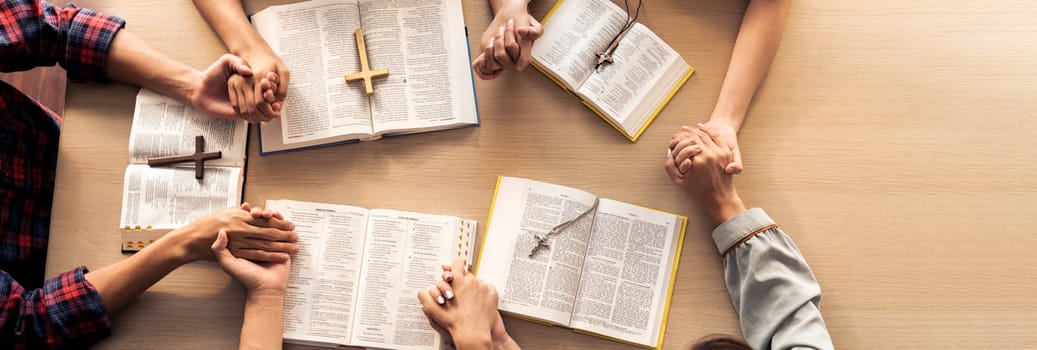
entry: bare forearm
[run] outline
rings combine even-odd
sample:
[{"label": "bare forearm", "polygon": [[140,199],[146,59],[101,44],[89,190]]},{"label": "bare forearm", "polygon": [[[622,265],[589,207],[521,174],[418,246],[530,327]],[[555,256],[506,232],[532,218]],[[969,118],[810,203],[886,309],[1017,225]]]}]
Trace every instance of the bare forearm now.
[{"label": "bare forearm", "polygon": [[100,295],[106,310],[110,315],[119,311],[138,296],[172,271],[187,262],[183,250],[177,247],[176,238],[167,235],[139,252],[115,264],[87,273],[85,277],[97,290]]},{"label": "bare forearm", "polygon": [[493,339],[493,350],[521,350],[521,347],[509,335],[505,335],[502,339]]},{"label": "bare forearm", "polygon": [[116,35],[112,43],[105,66],[107,77],[113,80],[124,82],[150,89],[188,104],[192,88],[191,83],[201,74],[198,70],[177,61],[161,53],[134,34],[126,30],[121,30]]},{"label": "bare forearm", "polygon": [[269,50],[268,46],[249,23],[241,1],[237,0],[193,0],[196,6],[201,14],[216,32],[231,53],[242,57],[246,51],[257,49]]},{"label": "bare forearm", "polygon": [[284,297],[283,293],[250,293],[247,298],[240,340],[240,349],[282,349],[283,317],[283,309]]},{"label": "bare forearm", "polygon": [[526,7],[531,0],[489,0],[490,5],[493,12],[495,14],[501,9],[505,7],[512,6],[517,6]]},{"label": "bare forearm", "polygon": [[459,336],[454,336],[454,345],[457,350],[487,350],[494,349],[494,344],[489,333],[480,333],[476,334],[466,334]]},{"label": "bare forearm", "polygon": [[791,0],[752,0],[747,7],[735,44],[728,70],[716,105],[711,118],[725,122],[732,126],[736,131],[740,129],[753,96],[768,72],[780,42],[789,6]]}]

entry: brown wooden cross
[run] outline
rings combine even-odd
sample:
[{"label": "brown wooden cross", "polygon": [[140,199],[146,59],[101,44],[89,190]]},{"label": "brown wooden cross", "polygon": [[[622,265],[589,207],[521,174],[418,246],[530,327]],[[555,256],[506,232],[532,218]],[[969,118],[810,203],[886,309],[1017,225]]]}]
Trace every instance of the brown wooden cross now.
[{"label": "brown wooden cross", "polygon": [[385,77],[389,75],[388,69],[382,69],[370,70],[367,58],[367,52],[362,29],[357,29],[355,33],[359,56],[361,64],[361,71],[356,73],[349,74],[345,76],[346,83],[358,80],[364,80],[365,90],[367,95],[372,95],[373,93],[372,78]]},{"label": "brown wooden cross", "polygon": [[202,179],[204,176],[204,162],[207,160],[218,159],[222,158],[222,151],[210,152],[204,152],[205,146],[205,141],[203,136],[196,136],[196,150],[194,154],[173,156],[148,158],[148,166],[164,166],[184,162],[193,161],[195,164],[195,179]]}]

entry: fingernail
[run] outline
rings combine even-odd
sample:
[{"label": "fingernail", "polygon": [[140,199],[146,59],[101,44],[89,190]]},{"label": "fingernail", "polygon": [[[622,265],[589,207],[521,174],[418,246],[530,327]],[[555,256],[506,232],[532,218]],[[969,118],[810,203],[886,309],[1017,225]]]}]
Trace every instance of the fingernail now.
[{"label": "fingernail", "polygon": [[438,296],[437,299],[437,303],[441,305],[444,304],[445,304],[445,298],[444,300],[443,296]]},{"label": "fingernail", "polygon": [[706,126],[704,124],[700,123],[699,123],[696,125],[700,128],[706,128]]},{"label": "fingernail", "polygon": [[509,27],[513,27],[514,25],[514,21],[513,19],[509,19],[507,23],[508,28]]},{"label": "fingernail", "polygon": [[499,30],[498,35],[503,35],[505,31],[505,26],[501,25],[503,26],[500,26]]},{"label": "fingernail", "polygon": [[446,299],[452,300],[454,298],[454,294],[453,294],[452,290],[446,290],[445,293]]}]

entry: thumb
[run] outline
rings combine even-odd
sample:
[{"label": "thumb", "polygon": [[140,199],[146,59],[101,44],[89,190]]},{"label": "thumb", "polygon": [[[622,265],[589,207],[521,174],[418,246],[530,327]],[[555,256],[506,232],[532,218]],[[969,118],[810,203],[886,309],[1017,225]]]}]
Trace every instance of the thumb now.
[{"label": "thumb", "polygon": [[733,156],[733,161],[725,167],[725,172],[728,174],[740,174],[743,170],[743,166],[740,152],[739,148],[736,143],[731,149]]},{"label": "thumb", "polygon": [[221,266],[225,266],[235,258],[229,251],[227,248],[228,240],[227,234],[224,229],[220,229],[216,239],[212,245],[211,248],[217,260]]},{"label": "thumb", "polygon": [[534,16],[530,15],[530,19],[529,32],[527,35],[526,39],[531,40],[535,40],[539,38],[543,33],[544,29],[542,25]]},{"label": "thumb", "polygon": [[226,67],[229,72],[239,74],[243,76],[250,76],[254,73],[251,68],[245,60],[241,57],[230,54],[225,54],[220,58],[220,62]]}]

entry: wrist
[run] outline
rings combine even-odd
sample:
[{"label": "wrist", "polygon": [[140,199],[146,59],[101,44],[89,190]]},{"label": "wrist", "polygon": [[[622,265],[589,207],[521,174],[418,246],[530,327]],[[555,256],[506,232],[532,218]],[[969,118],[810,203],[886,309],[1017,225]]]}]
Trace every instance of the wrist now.
[{"label": "wrist", "polygon": [[517,344],[510,336],[508,333],[504,332],[503,334],[493,334],[492,341],[493,349],[498,350],[507,350],[518,349]]},{"label": "wrist", "polygon": [[730,126],[736,133],[740,129],[742,122],[744,118],[744,115],[738,115],[727,113],[719,113],[715,111],[710,117],[709,122],[715,123],[719,123]]},{"label": "wrist", "polygon": [[713,202],[713,204],[708,207],[708,213],[716,225],[720,225],[745,211],[746,209],[743,202],[736,192],[733,190],[729,193],[717,196]]},{"label": "wrist", "polygon": [[258,50],[268,49],[268,45],[250,25],[244,26],[236,26],[227,30],[230,33],[220,33],[229,52],[240,57],[244,55],[252,53]]},{"label": "wrist", "polygon": [[286,290],[268,289],[256,289],[246,291],[246,300],[247,304],[251,305],[274,306],[280,307],[283,306]]},{"label": "wrist", "polygon": [[183,227],[172,231],[155,242],[155,244],[162,244],[163,250],[167,251],[181,266],[195,261],[206,259],[205,255],[200,253],[203,247],[207,251],[208,245],[213,242],[202,242],[200,235],[194,234],[192,230],[188,227]]},{"label": "wrist", "polygon": [[191,253],[189,240],[183,232],[179,230],[174,230],[154,242],[147,247],[154,251],[157,259],[166,263],[170,263],[174,266],[181,266],[200,259]]},{"label": "wrist", "polygon": [[528,0],[502,0],[493,2],[492,10],[495,16],[502,13],[528,13]]},{"label": "wrist", "polygon": [[[258,37],[252,40],[246,39],[239,40],[241,43],[235,44],[233,48],[229,47],[229,51],[236,56],[243,58],[247,61],[252,57],[261,56],[269,56],[280,57],[273,53],[272,49],[270,49],[265,41]],[[247,63],[251,65],[251,61]]]},{"label": "wrist", "polygon": [[451,332],[455,347],[459,350],[484,349],[488,349],[492,348],[496,345],[488,332],[463,333],[457,332]]},{"label": "wrist", "polygon": [[163,73],[159,76],[154,78],[146,78],[140,85],[158,92],[174,99],[181,103],[190,104],[195,93],[200,89],[200,85],[203,77],[201,71],[185,65],[178,62],[170,67]]}]

